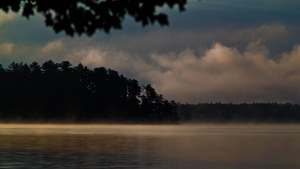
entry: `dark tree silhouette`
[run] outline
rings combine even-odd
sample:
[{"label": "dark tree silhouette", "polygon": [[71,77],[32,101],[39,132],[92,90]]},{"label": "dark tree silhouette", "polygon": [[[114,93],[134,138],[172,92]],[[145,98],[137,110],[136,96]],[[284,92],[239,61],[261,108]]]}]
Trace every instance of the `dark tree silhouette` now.
[{"label": "dark tree silhouette", "polygon": [[45,73],[49,73],[50,74],[54,73],[58,71],[58,64],[54,63],[52,60],[48,60],[50,61],[45,61],[47,62],[43,63],[42,68],[43,69]]},{"label": "dark tree silhouette", "polygon": [[33,122],[37,121],[42,122],[103,122],[126,123],[178,123],[177,105],[164,99],[161,95],[157,94],[151,85],[140,86],[137,80],[127,78],[120,74],[116,71],[102,67],[91,70],[81,64],[77,66],[73,67],[69,61],[64,61],[60,63],[55,63],[50,60],[43,63],[41,67],[37,62],[33,62],[29,66],[25,63],[11,63],[6,70],[0,64],[0,122],[4,122],[7,120],[13,122]]},{"label": "dark tree silhouette", "polygon": [[45,18],[45,25],[53,28],[56,33],[63,31],[68,35],[72,36],[76,34],[80,35],[84,33],[90,36],[98,29],[102,29],[107,33],[113,28],[118,29],[122,29],[122,22],[125,16],[130,16],[134,18],[136,22],[141,22],[143,26],[157,22],[161,25],[168,25],[168,19],[166,14],[162,13],[157,13],[156,8],[166,6],[172,8],[176,5],[178,6],[180,11],[183,11],[187,0],[67,0],[63,1],[53,0],[6,0],[0,2],[0,8],[6,12],[10,11],[17,12],[22,9],[22,15],[27,18],[38,13],[42,14]]},{"label": "dark tree silhouette", "polygon": [[32,73],[35,74],[40,74],[41,72],[42,67],[36,62],[34,62],[30,64],[29,67]]},{"label": "dark tree silhouette", "polygon": [[58,65],[61,70],[62,71],[66,73],[70,73],[72,64],[68,61],[64,61]]}]

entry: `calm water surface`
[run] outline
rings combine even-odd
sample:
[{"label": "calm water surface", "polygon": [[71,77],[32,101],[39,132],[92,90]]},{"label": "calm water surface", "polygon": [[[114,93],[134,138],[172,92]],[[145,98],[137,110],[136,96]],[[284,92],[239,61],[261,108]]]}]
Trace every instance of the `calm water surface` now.
[{"label": "calm water surface", "polygon": [[200,125],[190,126],[186,125],[172,126],[110,125],[6,125],[2,124],[0,127],[0,169],[5,168],[21,169],[26,168],[55,168],[76,169],[80,168],[84,169],[95,168],[144,168],[181,169],[285,169],[300,169],[300,125]]}]

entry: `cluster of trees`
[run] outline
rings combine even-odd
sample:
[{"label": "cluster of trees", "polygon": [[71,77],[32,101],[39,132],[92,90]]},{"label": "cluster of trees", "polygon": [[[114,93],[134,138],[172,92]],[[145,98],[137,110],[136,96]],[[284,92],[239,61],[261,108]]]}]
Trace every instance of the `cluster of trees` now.
[{"label": "cluster of trees", "polygon": [[137,80],[127,78],[120,74],[116,71],[102,67],[91,70],[81,64],[73,67],[68,60],[60,63],[55,63],[50,60],[40,65],[36,61],[30,64],[18,63],[11,63],[6,70],[0,64],[0,121],[33,122],[99,122],[126,123],[178,123],[177,104],[173,101],[165,100],[162,95],[156,93],[155,89],[150,85],[139,85]]},{"label": "cluster of trees", "polygon": [[182,104],[178,105],[178,112],[182,122],[211,122],[222,123],[235,122],[242,123],[246,122],[263,123],[300,123],[300,105],[288,103],[282,104],[274,103],[270,103],[234,104],[230,104],[214,103],[216,104],[208,103],[200,103],[198,104]]}]

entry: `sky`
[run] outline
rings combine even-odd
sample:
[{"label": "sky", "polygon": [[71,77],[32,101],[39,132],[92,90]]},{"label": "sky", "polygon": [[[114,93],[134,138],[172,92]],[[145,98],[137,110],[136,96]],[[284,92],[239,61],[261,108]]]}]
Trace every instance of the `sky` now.
[{"label": "sky", "polygon": [[68,37],[63,33],[55,34],[51,28],[44,25],[44,18],[39,14],[32,17],[28,20],[19,13],[5,13],[0,10],[0,62],[4,67],[13,62],[18,62],[30,63],[36,61],[42,64],[49,59],[55,62],[70,61],[75,67],[79,62],[92,69],[96,67],[104,67],[113,69],[127,77],[138,80],[142,84],[149,83],[161,94],[167,99],[182,103],[213,103],[217,102],[228,103],[250,103],[257,102],[300,103],[300,1],[296,0],[197,0],[189,0],[185,11],[180,13],[178,9],[156,9],[168,13],[170,25],[163,27],[157,24],[150,26],[143,27],[131,18],[125,18],[122,30],[112,30],[109,34],[99,31],[91,37],[83,36]]}]

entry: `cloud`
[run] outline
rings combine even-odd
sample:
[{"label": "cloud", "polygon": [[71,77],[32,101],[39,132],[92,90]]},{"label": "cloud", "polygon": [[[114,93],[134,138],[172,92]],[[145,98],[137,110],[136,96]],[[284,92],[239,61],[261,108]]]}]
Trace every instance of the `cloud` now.
[{"label": "cloud", "polygon": [[144,59],[138,56],[133,56],[128,54],[121,51],[118,51],[114,48],[103,44],[92,47],[88,47],[79,49],[73,49],[71,54],[66,55],[66,59],[75,61],[77,65],[77,63],[81,63],[91,68],[98,67],[103,67],[110,68],[116,70],[125,75],[140,79],[146,81],[149,79],[143,78],[145,73],[152,72],[152,69],[155,69],[154,66],[149,63]]},{"label": "cloud", "polygon": [[[51,41],[43,45],[26,46],[32,50],[21,48],[22,44],[16,45],[18,49],[18,56],[27,55],[22,57],[28,61],[38,61],[43,62],[50,59],[56,62],[68,60],[74,65],[81,63],[91,68],[102,66],[116,70],[127,77],[134,78],[143,83],[151,83],[159,93],[163,94],[168,99],[173,99],[182,103],[213,102],[293,102],[300,103],[300,96],[300,45],[295,45],[293,49],[287,52],[279,53],[277,58],[272,53],[272,47],[284,42],[280,42],[290,35],[287,27],[281,24],[265,24],[258,27],[243,29],[237,29],[223,28],[206,31],[201,30],[171,31],[152,31],[145,34],[136,34],[117,36],[112,36],[110,40],[99,42],[99,37],[87,38],[62,38]],[[32,51],[30,53],[23,51]]]},{"label": "cloud", "polygon": [[[126,59],[132,61],[132,57],[136,60],[144,60],[144,62],[152,61],[149,57],[152,53],[163,54],[167,53],[171,51],[177,53],[183,51],[188,48],[194,51],[196,55],[200,56],[204,54],[207,49],[209,49],[211,44],[215,42],[219,42],[226,46],[233,46],[240,51],[244,51],[249,43],[261,38],[261,42],[265,44],[269,51],[273,51],[269,44],[281,44],[287,35],[288,36],[287,28],[281,24],[265,24],[258,27],[243,29],[239,29],[219,28],[208,31],[204,30],[189,30],[181,31],[160,29],[160,31],[151,31],[146,33],[120,34],[112,34],[111,38],[103,40],[98,36],[91,38],[80,37],[70,38],[60,38],[41,43],[14,42],[15,46],[18,50],[15,50],[13,55],[14,61],[43,61],[51,59],[58,62],[62,60],[71,60],[75,63],[81,62],[88,63],[91,65],[99,65],[117,67],[132,75],[132,71],[125,70],[123,65]],[[117,59],[113,61],[107,61],[113,59]],[[89,59],[85,57],[89,55]],[[101,56],[95,56],[99,54]]]},{"label": "cloud", "polygon": [[299,93],[300,91],[300,45],[296,45],[292,51],[288,53],[284,53],[279,61],[274,60],[269,58],[267,49],[258,42],[253,42],[248,45],[248,49],[241,53],[235,48],[226,47],[219,43],[214,44],[202,57],[196,56],[192,50],[188,49],[178,54],[156,55],[152,56],[153,60],[159,65],[165,69],[165,71],[156,73],[156,76],[148,75],[156,89],[165,94],[168,98],[172,98],[184,102],[237,102],[295,102],[300,101]]},{"label": "cloud", "polygon": [[57,51],[56,52],[62,49],[63,45],[63,39],[60,39],[52,41],[49,42],[41,49],[42,53],[48,53],[53,52]]},{"label": "cloud", "polygon": [[0,27],[1,25],[1,24],[6,23],[4,22],[10,21],[16,18],[17,16],[18,15],[14,13],[10,13],[8,14],[2,11],[0,11]]},{"label": "cloud", "polygon": [[116,70],[128,77],[134,78],[143,83],[151,83],[159,93],[162,93],[166,98],[175,100],[183,103],[214,102],[231,102],[235,103],[250,102],[300,102],[300,45],[295,45],[294,49],[289,52],[285,52],[281,54],[279,59],[275,59],[271,58],[268,49],[263,45],[261,40],[257,40],[249,43],[244,51],[240,51],[236,48],[226,46],[220,43],[215,43],[201,55],[189,48],[185,49],[180,52],[173,52],[162,54],[152,54],[148,58],[131,55],[125,52],[119,51],[110,45],[100,44],[96,46],[69,48],[69,53],[63,59],[82,63],[90,67],[98,67],[102,66]]},{"label": "cloud", "polygon": [[[166,53],[170,51],[179,52],[187,48],[193,49],[197,52],[203,53],[207,49],[209,48],[212,43],[219,42],[227,46],[233,46],[241,51],[245,50],[248,44],[253,41],[261,40],[272,53],[279,54],[287,49],[281,50],[281,46],[289,43],[288,39],[292,36],[298,36],[298,34],[290,35],[288,29],[285,25],[278,23],[272,23],[270,24],[264,24],[257,27],[256,26],[244,28],[228,27],[222,27],[206,29],[196,28],[198,29],[186,29],[182,30],[172,29],[161,29],[152,31],[145,33],[137,33],[125,34],[112,36],[110,43],[120,50],[141,55],[146,55],[153,52],[160,53]],[[289,44],[290,46],[294,44]]]},{"label": "cloud", "polygon": [[12,43],[3,43],[1,44],[0,45],[0,56],[2,54],[7,55],[12,53],[13,51],[14,44]]}]

